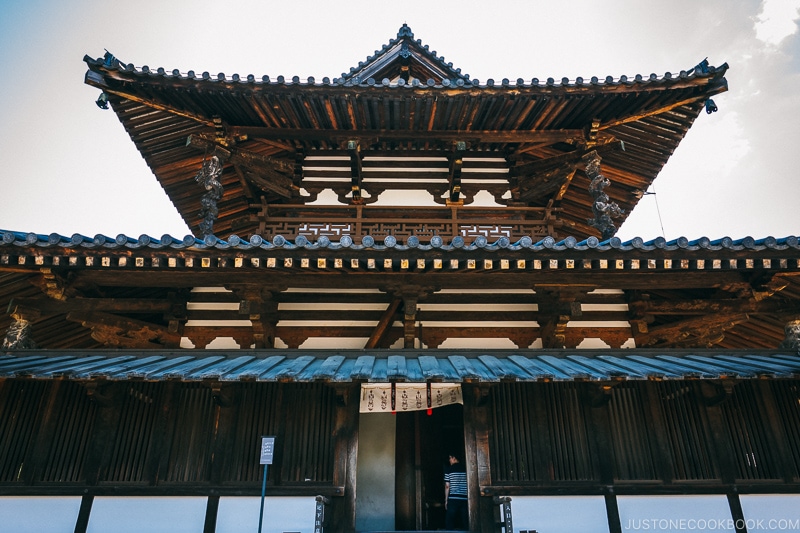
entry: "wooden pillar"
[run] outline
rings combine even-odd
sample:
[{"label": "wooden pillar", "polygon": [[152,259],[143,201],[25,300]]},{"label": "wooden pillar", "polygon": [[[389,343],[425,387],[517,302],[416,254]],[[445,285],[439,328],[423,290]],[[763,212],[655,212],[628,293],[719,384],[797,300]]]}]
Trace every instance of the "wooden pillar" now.
[{"label": "wooden pillar", "polygon": [[489,452],[489,386],[485,384],[472,384],[466,383],[461,386],[464,403],[464,428],[465,458],[468,478],[469,512],[470,531],[478,531],[488,533],[495,531],[495,524],[493,494],[482,492],[481,487],[487,487],[491,485],[491,476]]},{"label": "wooden pillar", "polygon": [[351,533],[355,532],[356,514],[356,476],[358,448],[359,399],[360,388],[359,383],[336,385],[336,398],[337,402],[335,419],[334,436],[335,458],[333,480],[337,495],[331,499],[331,512],[330,531],[337,533]]},{"label": "wooden pillar", "polygon": [[747,533],[746,521],[739,497],[738,493],[728,493],[727,498],[732,518],[734,522],[734,529],[736,533]]},{"label": "wooden pillar", "polygon": [[609,529],[609,533],[622,533],[622,528],[619,513],[618,503],[615,494],[606,494],[604,497]]},{"label": "wooden pillar", "polygon": [[214,533],[216,529],[217,520],[219,504],[219,496],[217,495],[208,497],[204,522],[203,533]]},{"label": "wooden pillar", "polygon": [[94,497],[93,495],[83,495],[82,497],[74,533],[86,533],[87,530]]}]

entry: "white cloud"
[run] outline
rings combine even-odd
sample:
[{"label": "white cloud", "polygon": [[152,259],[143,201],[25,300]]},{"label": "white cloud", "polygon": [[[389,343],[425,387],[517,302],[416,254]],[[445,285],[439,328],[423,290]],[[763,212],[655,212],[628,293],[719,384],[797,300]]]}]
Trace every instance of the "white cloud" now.
[{"label": "white cloud", "polygon": [[770,45],[777,46],[787,37],[795,33],[798,28],[797,22],[800,17],[800,0],[763,0],[760,13],[756,16],[754,26],[757,38],[761,41]]}]

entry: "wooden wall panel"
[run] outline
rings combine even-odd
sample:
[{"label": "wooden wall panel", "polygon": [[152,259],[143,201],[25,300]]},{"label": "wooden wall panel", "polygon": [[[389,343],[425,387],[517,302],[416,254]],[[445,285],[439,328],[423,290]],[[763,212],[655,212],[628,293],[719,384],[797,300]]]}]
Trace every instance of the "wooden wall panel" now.
[{"label": "wooden wall panel", "polygon": [[[569,383],[530,384],[502,384],[492,388],[492,427],[490,450],[492,480],[497,484],[541,481],[582,481],[595,479],[588,435],[585,407],[580,397],[578,384]],[[535,416],[536,412],[545,416]]]},{"label": "wooden wall panel", "polygon": [[26,458],[32,451],[41,422],[44,406],[51,389],[51,383],[41,381],[15,380],[3,382],[0,386],[0,482],[5,483],[11,482],[16,483],[23,482],[28,469],[32,467],[32,463],[28,462],[26,468]]},{"label": "wooden wall panel", "polygon": [[490,454],[493,479],[499,482],[525,482],[537,480],[535,469],[534,456],[537,447],[535,425],[537,421],[528,415],[533,409],[532,388],[519,384],[505,384],[490,389],[493,408]]},{"label": "wooden wall panel", "polygon": [[285,428],[281,474],[281,483],[333,482],[333,432],[335,416],[335,396],[333,388],[321,383],[304,383],[287,386],[284,392],[286,405],[292,407],[284,409],[285,421]]},{"label": "wooden wall panel", "polygon": [[752,381],[742,381],[735,385],[732,391],[720,405],[727,432],[727,436],[733,451],[733,457],[736,467],[736,478],[740,480],[776,480],[782,477],[779,466],[780,462],[772,443],[774,438],[759,407],[760,401]]},{"label": "wooden wall panel", "polygon": [[110,450],[108,460],[100,479],[104,481],[119,483],[140,483],[149,481],[147,466],[152,459],[154,434],[156,433],[159,415],[163,412],[162,408],[164,400],[164,384],[160,383],[134,382],[120,387],[119,409],[113,442],[109,444]]},{"label": "wooden wall panel", "polygon": [[672,478],[676,480],[688,481],[695,480],[719,480],[719,469],[713,447],[713,443],[707,429],[708,422],[692,383],[684,381],[665,381],[654,384],[658,395],[656,400],[661,413],[668,447]]},{"label": "wooden wall panel", "polygon": [[177,388],[173,408],[174,421],[171,432],[171,443],[165,481],[174,483],[181,482],[208,482],[210,477],[211,455],[212,444],[215,434],[217,409],[215,405],[210,387],[204,384],[186,383]]},{"label": "wooden wall panel", "polygon": [[787,452],[789,456],[787,462],[791,470],[789,474],[791,478],[796,481],[800,478],[800,381],[786,381],[772,381],[770,388],[774,397],[780,425],[784,433]]},{"label": "wooden wall panel", "polygon": [[578,383],[572,382],[539,384],[547,417],[547,435],[549,440],[548,455],[549,467],[549,478],[555,481],[580,481],[595,480],[597,476],[593,469],[591,449],[587,427],[586,404],[582,401]]},{"label": "wooden wall panel", "polygon": [[77,483],[84,481],[83,466],[87,458],[90,440],[95,420],[97,404],[91,400],[85,387],[75,382],[64,382],[59,385],[55,401],[51,408],[50,423],[45,426],[46,436],[37,443],[39,458],[43,459],[43,466],[38,476],[40,482]]},{"label": "wooden wall panel", "polygon": [[[229,483],[260,483],[263,475],[263,465],[259,464],[261,436],[277,436],[282,433],[281,427],[282,386],[276,383],[246,383],[240,385],[236,399],[236,418],[233,443],[226,457],[225,481]],[[278,470],[277,466],[268,469],[268,480],[273,481]]]},{"label": "wooden wall panel", "polygon": [[644,410],[645,406],[642,400],[640,392],[641,383],[632,382],[617,385],[611,389],[611,396],[608,405],[611,442],[614,455],[614,471],[616,479],[625,480],[658,480],[653,456],[647,418]]}]

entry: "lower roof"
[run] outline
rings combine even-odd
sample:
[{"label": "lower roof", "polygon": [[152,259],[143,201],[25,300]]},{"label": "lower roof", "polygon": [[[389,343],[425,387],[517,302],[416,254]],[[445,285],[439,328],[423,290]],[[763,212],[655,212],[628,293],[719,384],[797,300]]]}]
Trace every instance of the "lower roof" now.
[{"label": "lower roof", "polygon": [[596,381],[619,380],[800,378],[800,355],[789,350],[778,351],[696,350],[687,351],[631,349],[627,350],[518,350],[512,351],[386,350],[292,350],[226,351],[222,350],[164,351],[47,351],[31,350],[10,352],[0,356],[0,379],[17,378],[85,380],[204,381],[327,382],[471,382]]}]

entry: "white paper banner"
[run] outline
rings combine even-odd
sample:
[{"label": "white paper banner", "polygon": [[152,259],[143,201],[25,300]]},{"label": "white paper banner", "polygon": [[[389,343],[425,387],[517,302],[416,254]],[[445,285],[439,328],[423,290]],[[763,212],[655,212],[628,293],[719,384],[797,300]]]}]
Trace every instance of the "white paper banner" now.
[{"label": "white paper banner", "polygon": [[[361,385],[360,413],[374,413],[407,412],[439,407],[458,403],[463,404],[462,393],[460,385],[451,383],[433,383],[429,384],[421,383],[370,383]],[[428,400],[428,385],[430,389],[430,404]],[[394,404],[391,400],[394,394]]]}]

